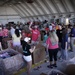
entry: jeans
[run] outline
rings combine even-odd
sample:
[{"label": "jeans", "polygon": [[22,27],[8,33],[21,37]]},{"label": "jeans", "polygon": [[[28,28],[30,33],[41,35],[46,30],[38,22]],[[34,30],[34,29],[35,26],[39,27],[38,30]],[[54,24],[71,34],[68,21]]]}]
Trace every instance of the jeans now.
[{"label": "jeans", "polygon": [[71,50],[74,50],[74,45],[75,37],[71,37],[70,40],[70,44]]},{"label": "jeans", "polygon": [[61,55],[62,59],[66,60],[67,58],[68,60],[68,51],[64,49],[61,49]]}]

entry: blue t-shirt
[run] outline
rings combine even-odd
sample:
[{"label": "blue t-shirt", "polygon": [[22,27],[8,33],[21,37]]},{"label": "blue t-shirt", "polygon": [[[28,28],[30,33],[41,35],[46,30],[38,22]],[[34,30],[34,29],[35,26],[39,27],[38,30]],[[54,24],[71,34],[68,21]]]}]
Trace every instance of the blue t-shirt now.
[{"label": "blue t-shirt", "polygon": [[68,42],[68,34],[66,34],[66,35],[62,37],[61,48],[64,49],[65,49],[65,43]]},{"label": "blue t-shirt", "polygon": [[75,28],[72,28],[71,31],[71,37],[75,37]]},{"label": "blue t-shirt", "polygon": [[46,43],[46,41],[48,37],[49,36],[45,35],[44,34],[43,43]]}]

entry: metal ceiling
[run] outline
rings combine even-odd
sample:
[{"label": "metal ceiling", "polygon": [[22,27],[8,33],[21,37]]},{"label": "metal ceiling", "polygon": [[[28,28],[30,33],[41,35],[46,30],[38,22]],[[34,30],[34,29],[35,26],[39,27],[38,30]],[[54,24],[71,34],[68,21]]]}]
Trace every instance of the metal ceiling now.
[{"label": "metal ceiling", "polygon": [[27,3],[27,0],[0,0],[0,6],[8,5],[12,7],[10,8],[12,8],[23,18],[29,18],[38,17],[36,16],[40,17],[41,15],[41,18],[45,16],[44,15],[47,17],[49,17],[51,15],[55,16],[53,15],[59,15],[59,16],[63,14],[68,14],[66,15],[75,14],[75,0],[34,0],[34,2],[32,3]]}]

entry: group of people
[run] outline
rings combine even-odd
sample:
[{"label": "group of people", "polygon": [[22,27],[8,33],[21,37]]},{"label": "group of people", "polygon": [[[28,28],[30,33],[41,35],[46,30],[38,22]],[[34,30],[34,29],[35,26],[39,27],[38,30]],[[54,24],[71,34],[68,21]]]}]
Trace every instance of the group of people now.
[{"label": "group of people", "polygon": [[[35,45],[38,44],[41,39],[41,37],[44,37],[43,38],[43,42],[42,42],[43,44],[41,45],[45,46],[46,50],[47,53],[48,51],[49,55],[49,60],[50,64],[46,67],[50,68],[57,67],[57,63],[58,51],[62,52],[61,53],[61,56],[59,56],[63,59],[61,60],[66,60],[68,57],[68,45],[69,47],[68,39],[70,36],[70,45],[71,51],[74,51],[74,47],[75,33],[75,25],[74,27],[72,26],[69,27],[65,26],[50,24],[44,27],[42,31],[42,29],[40,30],[38,27],[38,25],[33,25],[33,22],[31,22],[28,27],[28,31],[30,32],[26,33],[24,29],[20,30],[18,26],[15,27],[15,29],[12,25],[9,31],[5,26],[2,30],[2,27],[0,27],[0,41],[2,44],[2,39],[4,38],[8,38],[9,36],[9,34],[12,38],[12,43],[14,48],[16,49],[17,46],[18,50],[22,45],[23,52],[21,53],[23,53],[23,57],[24,59],[27,63],[27,75],[30,75],[30,71],[32,64],[32,58],[31,53],[33,53],[35,51],[36,47]],[[43,36],[42,36],[41,36],[41,32],[43,33]],[[33,47],[30,46],[34,45],[33,46]]]}]

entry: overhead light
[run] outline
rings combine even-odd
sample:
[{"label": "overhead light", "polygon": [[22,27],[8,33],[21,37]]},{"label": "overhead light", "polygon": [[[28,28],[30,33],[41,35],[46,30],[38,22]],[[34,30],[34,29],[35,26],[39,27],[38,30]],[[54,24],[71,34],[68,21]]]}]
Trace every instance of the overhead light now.
[{"label": "overhead light", "polygon": [[70,24],[69,23],[69,19],[67,17],[66,19],[66,25]]}]

